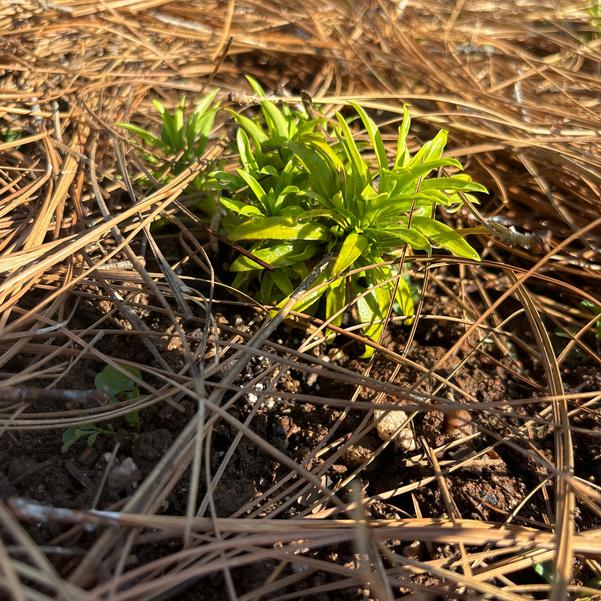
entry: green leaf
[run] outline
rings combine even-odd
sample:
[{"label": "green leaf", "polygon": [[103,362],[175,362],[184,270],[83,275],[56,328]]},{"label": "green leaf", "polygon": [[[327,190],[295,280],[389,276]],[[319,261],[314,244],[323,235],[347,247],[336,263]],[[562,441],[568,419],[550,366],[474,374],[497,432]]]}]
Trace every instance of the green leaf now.
[{"label": "green leaf", "polygon": [[534,564],[534,571],[541,577],[549,583],[553,583],[554,579],[555,579],[554,564],[552,560]]},{"label": "green leaf", "polygon": [[340,274],[353,264],[365,251],[369,245],[369,240],[363,235],[353,232],[347,236],[342,245],[339,253],[332,269],[332,275],[336,276]]},{"label": "green leaf", "polygon": [[455,231],[447,225],[427,217],[414,216],[412,222],[414,227],[437,245],[448,250],[456,256],[472,259],[476,261],[480,260],[478,253]]},{"label": "green leaf", "polygon": [[[290,242],[275,244],[269,246],[265,248],[251,248],[250,251],[253,255],[265,262],[274,267],[281,267],[290,266],[296,263],[310,259],[318,253],[320,248],[319,244],[315,242],[302,242]],[[261,265],[244,255],[240,255],[234,262],[231,267],[231,271],[236,272],[259,270],[265,269]]]},{"label": "green leaf", "polygon": [[245,75],[245,77],[249,83],[254,92],[259,96],[265,96],[266,94],[265,90],[264,89],[259,83],[256,79],[249,75]]},{"label": "green leaf", "polygon": [[279,217],[267,217],[260,219],[252,219],[241,224],[229,235],[230,239],[234,241],[243,240],[261,240],[265,239],[282,240],[319,240],[324,241],[329,238],[329,229],[318,222],[304,223],[287,218]]},{"label": "green leaf", "polygon": [[130,411],[126,416],[126,420],[129,426],[136,432],[140,432],[142,423],[140,416],[138,411]]},{"label": "green leaf", "polygon": [[415,250],[430,250],[431,246],[426,236],[422,234],[414,229],[406,228],[399,226],[384,228],[371,228],[367,231],[374,239],[375,243],[385,250],[389,251],[398,249],[405,243]]},{"label": "green leaf", "polygon": [[364,184],[360,186],[361,190],[368,182],[368,168],[367,164],[362,157],[358,149],[350,129],[345,119],[340,113],[336,113],[337,118],[343,135],[339,138],[343,145],[349,161],[354,171],[359,177],[362,184]]},{"label": "green leaf", "polygon": [[178,149],[182,151],[184,147],[182,134],[183,130],[184,122],[184,116],[185,96],[182,96],[179,103],[175,110],[173,118],[173,123],[176,134],[177,142],[182,146]]},{"label": "green leaf", "polygon": [[240,160],[244,168],[249,172],[257,172],[259,169],[257,159],[251,145],[247,134],[242,128],[238,128],[236,136],[238,152],[240,157]]},{"label": "green leaf", "polygon": [[65,430],[62,436],[62,443],[61,452],[65,453],[76,443],[83,438],[87,438],[87,445],[93,447],[99,434],[108,435],[114,435],[112,429],[104,429],[100,428],[93,423],[80,426],[71,426]]},{"label": "green leaf", "polygon": [[72,426],[65,430],[62,436],[62,445],[61,449],[62,453],[66,453],[71,447],[74,444],[79,440],[87,434],[78,427]]},{"label": "green leaf", "polygon": [[292,283],[289,277],[284,268],[280,268],[273,271],[271,274],[273,281],[280,291],[286,296],[288,296],[293,293],[295,288]]},{"label": "green leaf", "polygon": [[317,193],[323,198],[329,198],[334,194],[335,186],[335,180],[333,167],[322,154],[311,149],[299,143],[291,143],[290,147],[311,176],[311,181]]},{"label": "green leaf", "polygon": [[415,194],[419,178],[424,178],[433,170],[441,167],[452,166],[462,169],[461,164],[455,159],[445,158],[447,159],[440,159],[409,167],[400,168],[390,176],[391,181],[394,181],[394,187],[391,193],[391,197],[395,197],[396,195],[409,190]]},{"label": "green leaf", "polygon": [[131,132],[138,136],[148,144],[157,148],[164,149],[165,145],[162,140],[153,134],[142,128],[133,124],[127,123],[117,123],[118,126]]},{"label": "green leaf", "polygon": [[[106,391],[111,397],[115,398],[122,393],[133,391],[136,385],[134,380],[108,364],[103,370],[96,375],[95,380],[95,385],[97,389]],[[135,367],[123,366],[122,369],[139,379],[142,378],[140,371]]]},{"label": "green leaf", "polygon": [[223,206],[229,210],[244,216],[262,216],[263,214],[258,207],[244,202],[228,198],[222,197],[218,200]]},{"label": "green leaf", "polygon": [[410,156],[406,142],[411,122],[408,106],[404,104],[403,111],[403,119],[398,131],[397,151],[394,166],[395,170],[400,167],[405,167],[409,162]]},{"label": "green leaf", "polygon": [[388,160],[382,138],[379,130],[374,121],[370,118],[362,107],[354,102],[350,102],[351,106],[353,106],[359,115],[365,127],[368,134],[378,162],[381,171],[388,168]]},{"label": "green leaf", "polygon": [[214,124],[218,108],[216,107],[204,114],[195,112],[192,116],[186,132],[189,150],[193,151],[195,157],[199,157],[204,154],[209,137]]},{"label": "green leaf", "polygon": [[[363,334],[368,337],[377,342],[381,336],[384,326],[384,320],[387,314],[388,308],[391,298],[390,290],[388,286],[384,286],[374,287],[374,276],[370,275],[371,271],[367,272],[368,280],[372,285],[365,295],[358,298],[356,305],[360,321],[365,324],[362,329]],[[372,347],[366,346],[362,358],[368,358],[372,356],[374,351]]]},{"label": "green leaf", "polygon": [[268,136],[267,135],[260,126],[250,119],[230,109],[228,110],[235,120],[255,142],[258,146],[268,140]]},{"label": "green leaf", "polygon": [[463,174],[449,177],[441,177],[428,179],[421,183],[420,191],[436,189],[437,190],[457,190],[488,193],[488,191],[484,186],[471,180],[470,176]]},{"label": "green leaf", "polygon": [[167,112],[163,104],[157,99],[152,99],[152,103],[161,116],[165,114]]},{"label": "green leaf", "polygon": [[[316,280],[312,288],[304,294],[304,298],[295,304],[293,308],[294,311],[302,312],[306,312],[326,293],[330,286],[323,285],[327,278],[326,273],[322,273]],[[278,304],[278,307],[282,307],[288,302],[289,298],[286,298]]]},{"label": "green leaf", "polygon": [[440,130],[433,139],[425,143],[412,159],[409,162],[407,166],[411,168],[421,164],[429,163],[440,159],[447,141],[448,133],[446,130]]},{"label": "green leaf", "polygon": [[329,320],[335,315],[340,312],[331,322],[334,326],[340,326],[344,315],[342,311],[346,304],[346,295],[347,293],[344,279],[339,284],[333,287],[329,287],[326,294],[326,319]]},{"label": "green leaf", "polygon": [[412,296],[411,288],[407,282],[403,277],[398,277],[398,285],[395,297],[395,299],[399,305],[400,310],[404,316],[413,316],[415,313],[415,309]]},{"label": "green leaf", "polygon": [[214,90],[205,95],[197,104],[194,111],[193,115],[205,115],[209,109],[219,90],[215,88]]},{"label": "green leaf", "polygon": [[237,173],[241,176],[248,185],[256,197],[261,203],[265,207],[267,208],[266,197],[267,195],[265,191],[256,179],[252,175],[245,171],[240,169],[236,169]]},{"label": "green leaf", "polygon": [[[261,100],[260,103],[265,119],[272,134],[283,140],[288,139],[288,123],[282,112],[278,109],[274,103],[268,100]],[[257,95],[262,96],[266,95],[264,90],[255,79],[247,75],[246,78]]]}]

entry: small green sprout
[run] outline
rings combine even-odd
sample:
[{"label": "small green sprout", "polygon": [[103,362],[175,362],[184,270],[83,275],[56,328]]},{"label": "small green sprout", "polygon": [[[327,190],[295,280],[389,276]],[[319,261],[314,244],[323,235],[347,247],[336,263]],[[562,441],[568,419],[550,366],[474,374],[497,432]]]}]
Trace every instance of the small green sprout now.
[{"label": "small green sprout", "polygon": [[[107,365],[103,370],[96,375],[95,380],[95,385],[97,389],[106,391],[111,397],[111,402],[115,403],[127,401],[136,401],[140,396],[140,391],[134,380],[122,373],[111,365]],[[127,414],[126,419],[128,423],[134,430],[139,431],[141,424],[139,414],[136,410]],[[136,368],[127,366],[123,366],[124,370],[132,374],[135,378],[140,379],[142,378],[140,371]]]},{"label": "small green sprout", "polygon": [[23,137],[23,130],[13,129],[5,129],[0,131],[0,142],[12,142],[19,139]]},{"label": "small green sprout", "polygon": [[[97,389],[106,391],[110,396],[112,403],[137,400],[141,394],[134,380],[108,364],[95,378],[95,385]],[[66,429],[62,438],[63,443],[62,452],[67,452],[71,446],[83,438],[87,438],[87,446],[93,446],[98,436],[103,435],[113,436],[114,432],[110,426],[106,429],[100,428],[93,423],[80,426],[73,426]],[[141,423],[138,411],[133,411],[127,414],[126,419],[130,427],[136,431],[140,430]],[[142,377],[140,371],[133,367],[125,366],[122,368],[138,379]]]},{"label": "small green sprout", "polygon": [[82,438],[86,438],[87,446],[90,447],[94,446],[99,435],[113,436],[114,434],[113,430],[109,428],[107,429],[100,428],[93,423],[80,426],[72,426],[66,429],[62,437],[62,441],[63,443],[61,449],[62,453],[66,453],[70,448]]},{"label": "small green sprout", "polygon": [[[168,111],[160,101],[155,99],[153,103],[161,118],[162,124],[159,136],[132,123],[118,123],[117,125],[136,135],[144,143],[145,150],[143,156],[152,167],[152,175],[157,182],[164,182],[181,173],[205,153],[220,103],[215,101],[218,90],[214,90],[202,98],[197,104],[190,117],[185,117],[185,96],[183,96],[173,112]],[[192,186],[199,191],[206,191],[206,174],[202,171],[192,182]],[[200,209],[209,214],[213,214],[215,210],[214,202],[200,202]]]}]

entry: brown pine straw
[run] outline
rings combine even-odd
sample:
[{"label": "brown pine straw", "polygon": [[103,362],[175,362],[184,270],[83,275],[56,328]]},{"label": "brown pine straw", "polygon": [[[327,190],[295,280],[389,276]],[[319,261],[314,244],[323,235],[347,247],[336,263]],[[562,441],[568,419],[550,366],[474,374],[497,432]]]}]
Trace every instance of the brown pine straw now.
[{"label": "brown pine straw", "polygon": [[[123,0],[24,0],[0,5],[0,437],[13,450],[26,433],[55,433],[57,455],[64,427],[93,423],[103,426],[138,409],[142,417],[165,405],[189,420],[135,490],[116,507],[52,507],[21,499],[0,503],[0,594],[16,600],[173,600],[222,573],[230,600],[292,599],[311,594],[346,600],[356,594],[395,598],[404,594],[505,599],[601,597],[587,581],[601,574],[601,487],[587,476],[589,459],[582,453],[599,449],[601,389],[593,371],[601,366],[593,316],[579,301],[600,304],[601,190],[601,38],[584,2],[437,0],[404,2],[320,0],[306,2]],[[212,241],[186,190],[198,171],[217,158],[234,167],[228,147],[233,128],[220,116],[207,155],[162,187],[145,184],[139,144],[114,124],[124,120],[157,130],[153,97],[172,107],[186,93],[189,106],[214,86],[225,106],[251,112],[257,100],[244,81],[245,73],[259,79],[277,102],[295,104],[310,97],[313,109],[327,117],[353,100],[360,101],[381,126],[391,151],[404,102],[412,105],[412,148],[441,128],[449,129],[449,155],[460,159],[472,177],[488,186],[492,196],[456,215],[454,224],[472,230],[483,259],[479,264],[446,256],[412,257],[408,270],[423,292],[417,318],[401,340],[364,341],[356,327],[331,328],[349,343],[369,343],[377,350],[377,362],[351,365],[327,360],[321,320],[301,314],[290,340],[274,334],[278,321],[250,298],[228,296],[228,282],[219,279]],[[351,448],[373,439],[375,409],[396,410],[402,401],[411,428],[432,412],[468,411],[474,429],[436,447],[418,438],[417,450],[394,456],[385,440],[342,478],[335,471]],[[335,424],[299,458],[277,446],[256,424],[265,401],[335,409]],[[506,457],[519,458],[516,475],[528,474],[528,486],[509,508],[492,507],[485,522],[461,514],[458,493],[465,478],[508,463]],[[243,443],[281,465],[273,479],[228,516],[218,515],[214,499]],[[96,372],[104,365],[139,368],[140,398],[111,405],[94,397],[93,379],[75,387],[78,372]],[[473,361],[485,357],[521,388],[512,398],[487,402],[461,384]],[[445,354],[428,363],[416,351],[416,331],[453,324]],[[290,369],[343,389],[344,394],[287,391],[282,383]],[[384,457],[390,481],[351,500],[347,484],[373,479],[369,469]],[[575,387],[569,375],[577,352],[593,374],[584,391]],[[212,463],[215,433],[224,428],[233,435],[221,459]],[[187,506],[176,515],[161,515],[162,508],[188,486]],[[237,580],[242,565],[268,576],[246,587]],[[149,358],[123,358],[122,348],[138,338]],[[418,492],[438,492],[445,503],[420,506]],[[260,356],[270,361],[242,381],[235,378]],[[551,560],[552,581],[540,580],[532,566]],[[402,551],[402,543],[419,541],[425,551],[418,559]],[[249,392],[259,399],[247,415],[238,411]],[[58,533],[42,542],[32,521]],[[168,237],[151,225],[161,217],[171,223]],[[242,324],[220,318],[238,312],[250,318]],[[134,553],[150,558],[135,565],[127,560]],[[401,383],[390,373],[414,376]],[[400,518],[375,519],[385,511]],[[350,562],[343,549],[356,549]],[[90,496],[103,499],[102,486]]]}]

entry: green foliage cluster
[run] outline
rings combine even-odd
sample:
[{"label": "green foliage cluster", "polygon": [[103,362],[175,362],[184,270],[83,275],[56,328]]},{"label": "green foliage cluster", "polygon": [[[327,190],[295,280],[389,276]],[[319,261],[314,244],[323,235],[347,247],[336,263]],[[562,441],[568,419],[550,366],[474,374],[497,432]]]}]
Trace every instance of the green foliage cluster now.
[{"label": "green foliage cluster", "polygon": [[[188,119],[185,115],[186,97],[182,96],[174,112],[169,112],[159,100],[153,100],[153,104],[160,116],[162,125],[158,135],[131,123],[119,123],[118,125],[136,135],[144,144],[143,156],[150,166],[150,171],[155,181],[162,183],[181,173],[205,153],[217,113],[220,108],[220,103],[214,101],[218,90],[214,90],[200,100]],[[194,190],[206,192],[206,172],[200,171],[191,184]],[[215,203],[210,200],[199,203],[199,208],[209,214],[213,214]]]},{"label": "green foliage cluster", "polygon": [[[458,256],[478,260],[478,254],[457,231],[436,219],[437,206],[453,212],[463,204],[462,194],[477,202],[471,193],[487,191],[462,171],[459,161],[442,157],[448,134],[443,129],[412,156],[406,143],[411,121],[407,108],[398,131],[396,156],[388,158],[380,131],[361,106],[351,102],[370,142],[358,143],[347,120],[338,112],[334,121],[310,118],[304,111],[285,106],[281,108],[267,98],[260,102],[261,112],[252,118],[234,111],[229,111],[237,126],[235,141],[240,166],[234,171],[216,170],[200,180],[206,189],[219,190],[223,209],[222,230],[228,239],[247,248],[251,256],[239,255],[230,268],[236,274],[232,286],[256,295],[262,303],[281,306],[322,257],[331,256],[332,260],[294,310],[312,312],[321,308],[326,319],[338,326],[349,303],[355,299],[355,317],[362,325],[364,334],[377,341],[390,306],[394,302],[402,315],[410,318],[414,311],[410,288],[393,261],[403,256],[408,246],[415,251],[430,251],[433,247],[445,249]],[[185,145],[194,117],[186,123],[181,104],[174,117],[158,106],[164,123],[161,139],[133,125],[123,125],[162,151],[177,151],[183,166],[197,157],[194,144]],[[213,118],[215,92],[201,101],[203,145],[210,134],[208,124]],[[255,93],[265,98],[265,92],[255,80],[248,78]],[[444,168],[454,171],[452,175],[428,177]],[[366,159],[366,149],[376,157],[373,164]]]}]

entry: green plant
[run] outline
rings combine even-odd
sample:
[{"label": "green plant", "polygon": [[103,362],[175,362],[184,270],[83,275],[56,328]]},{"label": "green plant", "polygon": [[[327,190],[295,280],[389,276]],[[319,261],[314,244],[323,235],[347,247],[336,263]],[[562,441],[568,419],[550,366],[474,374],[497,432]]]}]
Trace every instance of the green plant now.
[{"label": "green plant", "polygon": [[442,157],[448,134],[442,130],[412,157],[406,143],[411,120],[406,108],[398,134],[396,158],[390,163],[378,127],[358,104],[351,103],[367,131],[370,149],[375,153],[377,169],[368,163],[346,120],[337,112],[333,138],[328,136],[319,122],[310,120],[299,112],[281,111],[270,101],[262,101],[261,106],[267,129],[263,129],[257,121],[233,114],[240,127],[237,137],[242,166],[229,180],[236,188],[235,195],[220,199],[226,209],[236,214],[237,220],[226,220],[227,236],[237,243],[250,244],[249,251],[273,268],[269,271],[249,257],[238,257],[231,269],[245,276],[236,276],[235,285],[249,285],[254,274],[259,280],[259,298],[264,302],[281,305],[310,270],[312,257],[330,253],[334,256],[329,267],[314,284],[312,292],[294,308],[303,312],[314,308],[325,297],[325,318],[337,325],[341,323],[345,306],[356,298],[357,313],[365,335],[377,340],[394,296],[406,317],[414,313],[409,288],[396,267],[385,265],[387,260],[401,258],[405,244],[414,250],[429,251],[433,245],[443,248],[458,256],[479,260],[478,254],[459,233],[435,218],[436,207],[444,206],[447,211],[457,210],[463,203],[461,192],[477,202],[470,192],[486,192],[485,188],[464,174],[426,179],[434,170],[444,168],[463,169],[457,160]]},{"label": "green plant", "polygon": [[94,446],[96,440],[99,435],[104,435],[111,436],[115,434],[110,427],[106,429],[100,428],[93,423],[80,426],[74,426],[67,428],[63,434],[61,451],[65,453],[76,443],[83,438],[87,438],[87,446],[89,447]]},{"label": "green plant", "polygon": [[[363,333],[377,341],[391,304],[409,320],[414,312],[411,290],[400,267],[412,252],[443,248],[460,257],[479,260],[478,255],[461,234],[437,219],[438,206],[451,213],[461,207],[464,197],[477,202],[471,192],[487,192],[483,186],[471,180],[457,160],[442,157],[448,134],[443,129],[412,157],[406,144],[411,121],[406,107],[398,135],[396,156],[390,162],[378,127],[359,105],[351,103],[366,131],[369,143],[357,142],[346,119],[338,112],[333,123],[324,118],[312,119],[304,110],[278,106],[266,97],[263,88],[251,77],[247,78],[255,93],[261,96],[261,114],[251,117],[229,110],[238,127],[235,139],[240,165],[234,172],[217,169],[196,179],[194,184],[200,190],[218,190],[224,215],[220,225],[229,240],[247,247],[249,254],[241,254],[231,265],[234,276],[233,287],[253,293],[264,304],[281,306],[323,255],[333,257],[306,297],[293,308],[298,311],[315,312],[321,307],[329,323],[340,326],[346,308],[355,301],[355,317],[362,325]],[[160,138],[134,125],[120,124],[143,139],[145,144],[173,157],[170,173],[177,174],[199,156],[206,146],[218,106],[214,91],[200,102],[190,121],[185,119],[183,99],[173,115],[155,101],[163,122]],[[451,175],[428,177],[441,169],[454,170]],[[375,155],[375,166],[364,157],[366,148]]]},{"label": "green plant", "polygon": [[[261,107],[265,128],[259,119],[251,119],[234,111],[229,111],[238,125],[236,136],[236,146],[241,166],[235,173],[224,171],[214,172],[211,176],[222,190],[220,201],[226,212],[222,224],[226,232],[232,232],[248,218],[257,219],[281,218],[289,221],[299,217],[306,211],[306,200],[310,176],[296,160],[294,145],[303,145],[313,138],[322,121],[309,119],[304,113],[285,106],[280,111],[271,100],[262,100]],[[256,293],[260,301],[269,304],[280,294],[288,294],[292,289],[292,282],[304,278],[308,273],[307,262],[319,252],[321,246],[316,242],[292,239],[279,243],[259,239],[248,248],[252,255],[277,268],[266,273],[257,271],[257,263],[243,255],[237,258],[230,268],[236,275],[232,285],[239,289],[249,289],[254,278],[261,281]],[[264,96],[265,92],[255,79],[247,77],[255,93]]]},{"label": "green plant", "polygon": [[4,129],[0,131],[0,142],[11,142],[19,139],[23,137],[23,130],[13,129]]},{"label": "green plant", "polygon": [[[161,118],[162,124],[159,135],[130,123],[118,123],[117,125],[136,135],[142,142],[144,146],[143,156],[152,167],[151,171],[154,179],[159,182],[164,182],[183,171],[205,153],[216,115],[220,107],[220,103],[215,101],[218,90],[214,90],[201,99],[190,116],[185,117],[185,96],[183,96],[173,112],[168,111],[161,102],[155,99],[153,103]],[[205,172],[201,171],[190,184],[198,191],[207,191]],[[209,202],[201,202],[200,207],[205,213],[212,214],[215,210],[215,203],[209,199]]]},{"label": "green plant", "polygon": [[[95,380],[95,385],[97,389],[106,391],[110,396],[113,403],[130,401],[134,401],[138,399],[140,395],[139,389],[134,380],[108,364],[103,370],[96,375]],[[126,419],[130,426],[138,432],[141,424],[139,414],[136,410],[127,414]],[[140,371],[136,368],[127,366],[121,368],[128,372],[138,379],[142,378]]]},{"label": "green plant", "polygon": [[[103,390],[109,394],[112,403],[138,400],[140,392],[134,380],[108,364],[95,378],[95,385],[98,390]],[[70,447],[81,439],[87,437],[87,446],[94,446],[98,435],[115,435],[110,425],[107,429],[100,428],[93,423],[80,426],[73,426],[66,429],[62,438],[63,443],[62,452],[66,452]],[[141,424],[138,411],[132,411],[126,415],[127,422],[134,430],[139,431]],[[137,368],[126,366],[122,368],[136,378],[141,380],[141,373]]]}]

